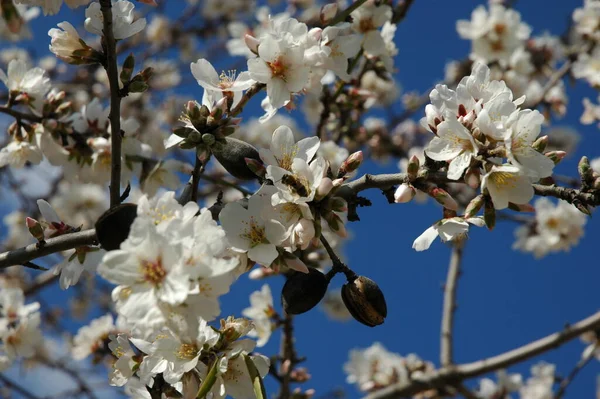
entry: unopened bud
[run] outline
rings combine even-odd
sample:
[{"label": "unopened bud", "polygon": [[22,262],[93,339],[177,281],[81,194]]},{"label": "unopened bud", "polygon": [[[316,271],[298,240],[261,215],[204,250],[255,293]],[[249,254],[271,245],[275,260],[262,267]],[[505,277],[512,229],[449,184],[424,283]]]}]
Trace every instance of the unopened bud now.
[{"label": "unopened bud", "polygon": [[543,153],[545,150],[549,141],[549,139],[547,135],[540,137],[536,140],[534,142],[532,145],[533,149],[534,149],[538,152]]},{"label": "unopened bud", "polygon": [[473,168],[469,167],[466,172],[464,178],[465,181],[471,188],[476,189],[480,186],[481,178],[481,172],[479,168],[477,167]]},{"label": "unopened bud", "polygon": [[309,273],[309,270],[305,263],[295,255],[284,250],[281,256],[285,264],[289,269],[294,270],[301,273]]},{"label": "unopened bud", "polygon": [[125,60],[123,64],[122,70],[120,74],[120,79],[123,84],[124,85],[128,84],[131,79],[135,65],[135,59],[132,53]]},{"label": "unopened bud", "polygon": [[413,155],[409,160],[407,167],[407,173],[409,177],[410,180],[414,180],[416,178],[419,171],[420,166],[420,162],[419,158],[415,155]]},{"label": "unopened bud", "polygon": [[343,301],[351,315],[359,322],[368,326],[373,327],[382,324],[387,316],[387,305],[383,293],[374,281],[364,276],[360,276],[349,282],[343,286],[341,291]]},{"label": "unopened bud", "polygon": [[260,40],[256,38],[249,34],[245,34],[244,39],[245,43],[252,53],[253,52],[254,54],[258,54],[258,47],[260,44]]},{"label": "unopened bud", "polygon": [[198,131],[194,130],[192,130],[189,134],[186,140],[192,143],[200,143],[202,140],[202,136]]},{"label": "unopened bud", "polygon": [[304,313],[316,306],[322,299],[326,293],[329,282],[323,273],[311,267],[307,273],[294,272],[288,279],[284,285],[282,290],[281,299],[282,305],[287,314],[299,314]]},{"label": "unopened bud", "polygon": [[553,161],[555,165],[559,163],[566,155],[566,152],[564,151],[549,151],[551,152],[546,152],[544,155],[549,158]]},{"label": "unopened bud", "polygon": [[342,220],[338,215],[333,212],[326,212],[323,216],[331,230],[339,236],[343,238],[347,237],[347,232],[345,228],[344,224]]},{"label": "unopened bud", "polygon": [[495,227],[496,217],[496,212],[492,201],[490,198],[486,198],[485,202],[484,213],[484,220],[487,227],[490,231]]},{"label": "unopened bud", "polygon": [[315,200],[318,201],[322,199],[328,195],[334,187],[333,182],[330,178],[326,177],[324,177],[318,187],[315,196]]},{"label": "unopened bud", "polygon": [[249,158],[245,158],[245,161],[247,166],[256,176],[261,178],[265,178],[266,174],[266,169],[263,163],[255,159]]},{"label": "unopened bud", "polygon": [[433,198],[439,203],[446,208],[453,210],[458,210],[458,205],[456,201],[451,197],[449,193],[442,189],[437,187],[433,187],[429,192],[429,195]]},{"label": "unopened bud", "polygon": [[363,155],[362,151],[357,151],[349,156],[342,164],[338,173],[338,178],[340,178],[347,174],[351,173],[359,168],[363,160]]},{"label": "unopened bud", "polygon": [[329,199],[329,209],[330,209],[336,212],[346,212],[348,208],[347,205],[347,201],[340,197],[333,197]]},{"label": "unopened bud", "polygon": [[214,145],[212,148],[212,152],[215,157],[228,172],[235,177],[246,180],[251,180],[256,178],[256,174],[248,167],[246,160],[248,158],[261,162],[258,152],[253,146],[241,140],[230,137],[224,138],[225,143],[222,147]]},{"label": "unopened bud", "polygon": [[581,203],[574,203],[575,207],[581,212],[589,216],[591,216],[591,212],[587,206]]},{"label": "unopened bud", "polygon": [[320,20],[323,25],[325,25],[326,24],[336,16],[338,10],[338,6],[337,3],[331,3],[323,6],[320,11]]},{"label": "unopened bud", "polygon": [[102,248],[108,251],[119,249],[122,242],[126,240],[129,234],[130,228],[137,215],[137,205],[128,203],[121,204],[110,209],[100,216],[98,220],[95,224],[96,234]]},{"label": "unopened bud", "polygon": [[333,180],[332,179],[332,183],[334,188],[338,188],[338,187],[342,186],[345,180],[344,178],[338,178]]},{"label": "unopened bud", "polygon": [[28,217],[26,219],[26,225],[31,235],[39,242],[44,241],[44,229],[41,224],[36,220],[32,218]]},{"label": "unopened bud", "polygon": [[214,144],[216,140],[213,134],[206,133],[201,136],[202,141],[205,145],[210,146]]},{"label": "unopened bud", "polygon": [[128,87],[130,93],[142,93],[146,91],[149,87],[147,83],[143,81],[139,80],[135,81],[131,81],[131,82]]},{"label": "unopened bud", "polygon": [[484,196],[480,194],[471,200],[467,206],[466,210],[465,211],[465,217],[466,219],[474,217],[480,210],[484,204],[485,202],[485,198]]},{"label": "unopened bud", "polygon": [[408,202],[412,200],[416,194],[416,189],[411,185],[406,183],[402,183],[396,190],[394,194],[394,199],[395,203],[404,203]]},{"label": "unopened bud", "polygon": [[593,170],[590,165],[589,160],[586,156],[583,156],[580,160],[578,164],[578,172],[582,183],[588,185],[592,183],[593,181]]}]

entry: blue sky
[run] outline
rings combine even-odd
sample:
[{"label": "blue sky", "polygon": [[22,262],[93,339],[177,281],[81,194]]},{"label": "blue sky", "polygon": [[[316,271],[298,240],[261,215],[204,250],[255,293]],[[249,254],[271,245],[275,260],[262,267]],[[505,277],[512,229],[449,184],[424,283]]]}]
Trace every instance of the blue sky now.
[{"label": "blue sky", "polygon": [[[364,192],[373,202],[373,207],[360,209],[361,221],[350,224],[353,237],[345,248],[345,254],[352,269],[377,281],[386,296],[389,316],[383,325],[372,329],[353,321],[346,323],[330,322],[320,310],[314,310],[296,318],[297,346],[299,354],[308,358],[306,365],[313,377],[304,387],[317,389],[317,396],[342,387],[350,398],[361,396],[355,388],[345,383],[342,367],[351,348],[368,346],[376,340],[399,354],[417,353],[421,358],[438,363],[440,322],[442,305],[442,285],[445,279],[450,250],[438,241],[426,252],[416,253],[411,248],[412,241],[440,216],[440,208],[430,201],[426,204],[388,205],[380,192]],[[466,362],[497,354],[561,329],[566,323],[574,322],[598,310],[598,237],[600,222],[597,216],[588,220],[585,236],[578,247],[568,253],[559,253],[537,261],[532,256],[511,251],[516,225],[512,222],[499,222],[494,231],[473,228],[465,252],[462,275],[459,284],[455,331],[455,361]],[[406,91],[417,90],[421,92],[442,78],[445,63],[452,59],[462,59],[468,54],[470,43],[459,38],[455,29],[456,20],[470,18],[471,11],[482,1],[437,1],[417,0],[398,29],[396,39],[399,50],[396,77]],[[579,150],[558,166],[556,173],[575,176],[578,157],[585,154],[592,158],[600,156],[600,134],[595,126],[581,126],[578,121],[582,111],[581,99],[586,96],[596,99],[594,91],[581,82],[568,88],[570,103],[567,116],[554,124],[572,126],[581,134]],[[547,31],[558,35],[565,31],[573,7],[580,5],[579,1],[553,2],[551,7],[543,0],[517,1],[516,8],[533,30],[534,35]],[[584,345],[576,341],[510,370],[528,375],[530,365],[540,360],[556,363],[559,374],[566,375],[579,358]],[[263,282],[249,281],[244,275],[222,300],[223,314],[237,314],[248,305],[248,295],[261,287]],[[596,377],[600,371],[599,363],[593,360],[567,391],[566,398],[592,398],[596,389]],[[58,16],[37,19],[33,25],[35,39],[27,45],[39,55],[48,55],[47,30],[66,18],[71,19],[74,13],[67,11]],[[359,173],[381,173],[398,171],[395,162],[384,165],[367,162]],[[68,295],[50,288],[43,294],[49,303],[64,303]],[[270,343],[260,351],[269,356],[279,350],[279,337],[276,333]],[[187,87],[183,92],[191,98],[200,99],[200,87]],[[279,303],[278,296],[283,280],[273,279],[268,281]],[[173,0],[169,14],[184,1]],[[338,276],[331,286],[336,288],[344,282]],[[75,21],[82,21],[83,9],[78,9]],[[259,100],[255,99],[250,109],[257,113]],[[269,379],[268,390],[272,391],[277,388]],[[69,323],[74,332],[81,324]],[[208,57],[214,64],[224,61]],[[242,113],[245,119],[257,114]]]}]

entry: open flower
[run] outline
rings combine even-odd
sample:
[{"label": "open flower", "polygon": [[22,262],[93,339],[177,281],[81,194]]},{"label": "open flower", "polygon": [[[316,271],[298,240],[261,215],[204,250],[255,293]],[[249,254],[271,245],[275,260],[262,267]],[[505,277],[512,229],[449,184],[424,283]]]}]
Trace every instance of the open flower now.
[{"label": "open flower", "polygon": [[534,149],[532,145],[537,138],[541,130],[541,126],[544,121],[544,116],[536,110],[522,110],[517,112],[510,118],[512,123],[508,124],[508,135],[505,139],[505,144],[508,158],[513,165],[520,166],[526,174],[534,178],[542,178],[552,175],[554,164],[552,160]]},{"label": "open flower", "polygon": [[[115,39],[124,39],[139,33],[146,25],[146,18],[137,19],[134,23],[134,6],[131,2],[124,0],[119,0],[112,3],[113,31]],[[100,4],[99,2],[93,2],[85,11],[86,19],[84,25],[86,30],[92,34],[103,35],[104,22]]]},{"label": "open flower", "polygon": [[283,225],[278,221],[271,219],[264,220],[262,217],[264,207],[271,207],[271,196],[259,191],[251,197],[248,202],[248,210],[237,202],[227,204],[220,213],[220,220],[227,234],[228,239],[234,248],[248,253],[248,257],[252,260],[265,266],[269,266],[278,256],[278,252],[276,246],[281,244],[285,238],[286,231]]},{"label": "open flower", "polygon": [[231,98],[233,107],[241,100],[243,91],[248,89],[256,82],[250,78],[249,72],[242,72],[236,78],[235,71],[223,72],[219,75],[210,62],[205,59],[199,59],[196,63],[191,63],[191,71],[198,84],[204,88],[211,104],[219,100],[225,96]]},{"label": "open flower", "polygon": [[413,243],[412,248],[418,251],[422,251],[428,249],[438,235],[443,242],[452,241],[465,238],[469,230],[469,223],[482,228],[485,224],[482,218],[478,217],[471,218],[455,217],[443,219],[437,222],[422,233]]},{"label": "open flower", "polygon": [[273,325],[271,318],[275,313],[273,306],[273,299],[269,285],[264,284],[260,291],[253,292],[250,296],[250,302],[251,306],[243,310],[242,313],[245,317],[252,319],[254,327],[255,328],[248,333],[249,336],[258,338],[257,344],[258,348],[264,346],[268,341],[272,333]]},{"label": "open flower", "polygon": [[[60,59],[68,63],[77,64],[85,63],[86,61],[93,62],[93,59],[88,58],[93,54],[93,50],[81,39],[76,29],[68,22],[65,21],[58,24],[59,29],[55,28],[49,30],[48,34],[51,38],[51,43],[49,46],[50,51],[56,55]],[[75,52],[78,52],[76,56]]]},{"label": "open flower", "polygon": [[509,203],[520,204],[526,204],[534,197],[534,191],[529,177],[525,175],[521,169],[515,166],[504,165],[502,166],[493,166],[489,172],[483,176],[481,184],[481,191],[487,190],[497,211],[508,207]]},{"label": "open flower", "polygon": [[469,165],[473,156],[477,154],[478,148],[469,130],[454,118],[450,117],[437,126],[437,136],[432,139],[425,149],[425,153],[431,158],[437,161],[450,161],[448,169],[448,178],[454,180],[458,180]]},{"label": "open flower", "polygon": [[304,48],[281,39],[276,38],[271,35],[267,35],[262,39],[258,49],[259,57],[253,58],[248,60],[248,69],[251,78],[261,83],[266,84],[267,95],[269,98],[271,106],[275,108],[280,108],[288,102],[292,93],[300,92],[308,82],[310,70],[304,63]]},{"label": "open flower", "polygon": [[50,80],[46,75],[45,71],[41,68],[37,67],[29,69],[24,61],[18,59],[14,59],[8,64],[8,68],[6,73],[0,69],[0,79],[12,93],[24,95],[32,100],[27,102],[36,109],[40,109],[45,94],[50,90],[51,86]]},{"label": "open flower", "polygon": [[259,151],[260,157],[266,165],[274,165],[289,171],[291,170],[293,159],[298,158],[310,162],[319,148],[320,140],[318,137],[310,137],[302,139],[296,142],[292,131],[288,126],[282,125],[276,129],[273,133],[269,150],[261,148]]}]

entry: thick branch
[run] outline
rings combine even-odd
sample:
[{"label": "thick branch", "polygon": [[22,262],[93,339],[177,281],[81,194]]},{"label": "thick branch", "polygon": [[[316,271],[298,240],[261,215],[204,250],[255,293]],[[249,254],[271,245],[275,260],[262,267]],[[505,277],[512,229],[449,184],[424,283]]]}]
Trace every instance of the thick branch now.
[{"label": "thick branch", "polygon": [[121,156],[121,143],[122,141],[120,123],[120,104],[121,100],[119,88],[119,81],[116,51],[116,43],[113,30],[112,7],[111,0],[100,0],[101,9],[103,17],[103,29],[106,58],[106,63],[105,67],[108,77],[111,96],[110,106],[111,142],[111,170],[110,193],[110,204],[111,208],[119,204],[120,200]]},{"label": "thick branch", "polygon": [[365,398],[370,399],[379,399],[399,397],[409,397],[433,388],[442,388],[447,385],[455,385],[466,379],[476,377],[494,371],[502,369],[526,360],[560,346],[586,332],[600,328],[600,311],[568,327],[563,330],[499,355],[470,363],[442,368],[430,374],[418,379],[392,385],[372,393]]},{"label": "thick branch", "polygon": [[75,233],[67,234],[55,238],[51,238],[45,241],[45,244],[41,245],[37,243],[28,245],[28,246],[0,254],[0,269],[16,265],[20,265],[24,263],[50,254],[67,250],[86,245],[93,245],[97,243],[95,229],[91,229]]},{"label": "thick branch", "polygon": [[460,266],[462,259],[464,245],[464,241],[458,241],[452,246],[452,250],[447,277],[444,289],[444,300],[442,320],[441,331],[441,343],[440,360],[442,366],[450,366],[453,362],[453,348],[452,337],[454,321],[454,314],[456,307],[456,300],[457,282],[460,275]]},{"label": "thick branch", "polygon": [[[368,174],[364,175],[360,178],[345,184],[339,190],[337,195],[349,200],[356,196],[360,192],[364,190],[373,188],[385,190],[397,185],[410,182],[409,175],[405,173],[396,173],[394,174],[386,174],[374,175]],[[562,199],[572,204],[577,203],[589,206],[596,206],[600,205],[600,192],[585,192],[577,189],[561,187],[556,185],[548,186],[537,184],[533,184],[535,194],[542,196],[549,196]],[[448,179],[445,172],[430,172],[412,181],[411,183],[416,186],[420,183],[451,183],[449,182],[460,183],[464,181],[460,180],[455,181]]]}]

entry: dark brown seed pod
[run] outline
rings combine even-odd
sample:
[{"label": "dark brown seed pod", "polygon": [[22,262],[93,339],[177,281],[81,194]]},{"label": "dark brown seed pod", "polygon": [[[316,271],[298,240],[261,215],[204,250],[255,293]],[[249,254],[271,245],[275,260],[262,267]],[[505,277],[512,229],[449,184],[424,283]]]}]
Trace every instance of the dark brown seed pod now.
[{"label": "dark brown seed pod", "polygon": [[387,305],[383,293],[374,281],[364,276],[360,276],[350,281],[343,286],[341,292],[343,301],[349,311],[354,318],[361,323],[366,325],[372,327],[382,324],[387,314]]},{"label": "dark brown seed pod", "polygon": [[321,301],[325,294],[329,283],[324,274],[318,270],[313,268],[309,268],[309,273],[295,272],[286,282],[282,290],[281,299],[282,305],[285,311],[289,314],[299,314],[304,313],[316,306]]},{"label": "dark brown seed pod", "polygon": [[239,179],[250,180],[257,178],[256,174],[247,166],[245,158],[254,159],[262,163],[259,156],[258,152],[255,147],[243,141],[230,137],[225,137],[225,145],[211,147],[211,151],[215,157],[230,174]]},{"label": "dark brown seed pod", "polygon": [[108,210],[103,214],[99,218],[95,225],[96,233],[98,240],[104,250],[112,250],[119,249],[122,242],[128,237],[130,230],[132,224],[137,215],[137,205],[126,203],[117,206]]}]

